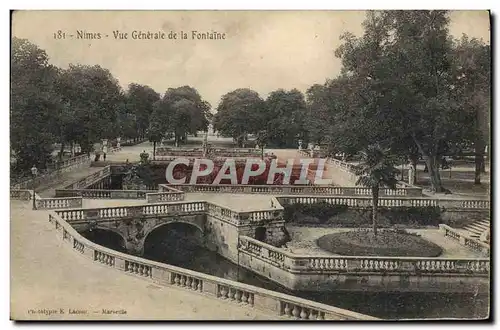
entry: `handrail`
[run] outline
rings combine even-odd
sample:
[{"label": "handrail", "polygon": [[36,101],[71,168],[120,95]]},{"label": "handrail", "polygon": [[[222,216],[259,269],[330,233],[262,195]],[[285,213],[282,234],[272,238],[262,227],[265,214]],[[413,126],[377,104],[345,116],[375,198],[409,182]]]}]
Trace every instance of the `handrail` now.
[{"label": "handrail", "polygon": [[452,239],[459,242],[462,245],[476,252],[489,256],[490,254],[490,244],[486,243],[463,234],[463,231],[460,231],[445,224],[440,224],[439,229],[444,232],[444,236]]},{"label": "handrail", "polygon": [[[68,223],[52,211],[49,215],[49,222],[53,224],[58,232],[62,232],[62,240],[85,257],[95,262],[100,263],[113,269],[128,273],[158,284],[170,286],[177,286],[190,291],[209,295],[214,298],[226,300],[246,306],[250,309],[255,308],[274,313],[279,317],[286,317],[302,319],[312,319],[377,320],[377,318],[300,298],[237,282],[158,262],[153,261],[112,250],[92,242],[82,236]],[[275,300],[273,306],[268,305],[269,300]]]},{"label": "handrail", "polygon": [[[329,185],[242,185],[220,184],[215,185],[209,184],[187,184],[165,184],[165,186],[172,187],[187,192],[195,192],[199,191],[206,192],[237,193],[262,194],[281,194],[298,195],[307,194],[311,195],[315,194],[320,195],[371,196],[371,189],[363,187],[341,187]],[[393,189],[385,188],[381,188],[379,192],[379,196],[408,196],[417,197],[422,196],[422,188],[411,187],[413,188],[399,188]]]},{"label": "handrail", "polygon": [[[447,209],[475,209],[486,210],[491,208],[491,201],[482,199],[471,200],[439,199],[434,199],[423,197],[391,197],[383,196],[378,199],[379,206],[384,207],[423,207],[430,206],[439,207]],[[325,202],[331,204],[352,206],[353,207],[370,207],[372,204],[372,199],[368,197],[356,196],[319,196],[311,195],[307,196],[287,195],[278,196],[278,200],[282,203],[289,204],[301,203],[302,204],[311,204],[321,202]]]},{"label": "handrail", "polygon": [[38,185],[42,182],[49,180],[58,175],[64,172],[66,172],[72,169],[76,166],[80,166],[86,164],[90,164],[92,159],[86,154],[78,156],[63,161],[56,169],[49,171],[34,178],[27,179],[23,181],[11,185],[11,188],[17,189],[30,188],[34,185]]},{"label": "handrail", "polygon": [[78,180],[66,186],[65,185],[65,189],[74,189],[85,188],[89,186],[110,175],[111,173],[111,167],[112,166],[108,165],[86,177]]},{"label": "handrail", "polygon": [[[42,197],[35,193],[35,205],[37,209],[62,209],[82,207],[83,203],[82,197],[60,197],[50,198]],[[10,189],[10,198],[16,200],[33,200],[33,190],[22,190]]]},{"label": "handrail", "polygon": [[485,276],[489,274],[490,264],[490,259],[486,258],[442,258],[420,257],[394,257],[372,256],[329,256],[307,255],[298,255],[280,248],[275,247],[247,236],[239,236],[239,252],[248,253],[264,260],[269,263],[293,273],[313,273],[319,271],[334,271],[355,272],[384,273],[389,272],[398,273],[412,273],[416,275],[424,273],[467,274],[473,274],[481,276]]}]

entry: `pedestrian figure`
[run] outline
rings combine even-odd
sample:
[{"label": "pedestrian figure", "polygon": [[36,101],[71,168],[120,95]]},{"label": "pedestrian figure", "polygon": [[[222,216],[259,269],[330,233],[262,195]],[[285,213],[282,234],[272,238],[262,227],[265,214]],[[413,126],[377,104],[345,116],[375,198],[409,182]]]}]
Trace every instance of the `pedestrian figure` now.
[{"label": "pedestrian figure", "polygon": [[106,161],[106,154],[104,151],[103,156],[103,160]]},{"label": "pedestrian figure", "polygon": [[413,165],[414,164],[410,165],[408,175],[408,181],[409,185],[413,185],[414,184],[415,172],[416,170]]}]

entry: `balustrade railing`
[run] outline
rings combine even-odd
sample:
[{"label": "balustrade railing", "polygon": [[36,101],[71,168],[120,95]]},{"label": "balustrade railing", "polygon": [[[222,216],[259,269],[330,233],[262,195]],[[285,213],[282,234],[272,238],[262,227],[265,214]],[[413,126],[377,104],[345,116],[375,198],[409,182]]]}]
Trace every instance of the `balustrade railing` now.
[{"label": "balustrade railing", "polygon": [[61,198],[36,198],[36,205],[37,209],[56,209],[75,208],[82,207],[82,197],[65,197]]},{"label": "balustrade railing", "polygon": [[488,256],[490,255],[490,245],[487,243],[471,237],[467,235],[465,231],[458,229],[456,229],[444,224],[440,224],[439,227],[443,233],[445,237],[447,237],[456,241],[460,244],[474,251],[482,254]]},{"label": "balustrade railing", "polygon": [[[82,207],[82,198],[80,197],[44,198],[35,193],[35,205],[37,209],[56,209],[75,208]],[[33,196],[33,190],[10,190],[10,198],[14,200],[32,200]]]},{"label": "balustrade railing", "polygon": [[[248,308],[250,314],[254,309],[273,314],[278,318],[287,318],[291,317],[303,319],[352,320],[378,320],[373,317],[323,304],[241,283],[197,272],[166,264],[148,260],[112,250],[91,242],[82,236],[66,221],[62,218],[58,212],[50,212],[49,221],[55,228],[58,235],[62,238],[62,242],[92,262],[98,263],[115,270],[130,274],[155,284],[176,286],[194,293],[199,293],[237,304],[243,308]],[[296,309],[300,311],[297,315]]]},{"label": "balustrade railing", "polygon": [[90,157],[85,154],[65,160],[60,163],[56,164],[55,168],[33,178],[28,179],[17,183],[11,184],[11,188],[16,189],[27,189],[35,187],[48,182],[63,173],[70,171],[75,168],[84,165],[90,165],[91,161]]},{"label": "balustrade railing", "polygon": [[[203,148],[181,148],[159,147],[156,151],[156,156],[163,157],[170,157],[175,156],[180,157],[182,156],[199,157],[203,156],[204,150]],[[238,149],[210,148],[210,152],[212,156],[219,157],[261,157],[261,151],[253,149]]]},{"label": "balustrade railing", "polygon": [[[489,209],[491,205],[490,201],[486,200],[451,200],[424,198],[419,198],[403,197],[399,198],[395,197],[383,197],[378,199],[378,205],[382,207],[441,207],[447,209],[465,209],[472,210],[476,209],[481,210]],[[352,207],[371,207],[372,203],[372,199],[367,197],[346,197],[312,196],[297,196],[290,195],[286,196],[278,196],[279,203],[290,204],[312,204],[322,202],[337,205],[346,205]]]},{"label": "balustrade railing", "polygon": [[70,184],[65,187],[65,191],[66,190],[84,189],[99,181],[108,176],[111,175],[111,166],[107,165],[109,166],[107,166],[92,174],[84,178]]},{"label": "balustrade railing", "polygon": [[415,275],[426,273],[461,274],[488,275],[490,270],[490,259],[444,258],[424,258],[402,257],[372,257],[350,256],[319,256],[297,255],[246,236],[240,236],[239,240],[240,242],[239,251],[245,253],[258,257],[276,266],[292,272],[301,273],[314,273],[319,271],[323,272],[328,271],[337,272],[342,271],[348,273],[409,273]]},{"label": "balustrade railing", "polygon": [[10,192],[10,199],[15,200],[30,200],[32,197],[33,190],[19,189],[11,189]]},{"label": "balustrade railing", "polygon": [[[321,195],[364,196],[371,196],[371,188],[349,187],[338,187],[326,185],[305,185],[301,186],[297,185],[241,185],[221,184],[217,185],[205,184],[170,184],[167,186],[187,192],[203,192],[234,193],[257,194],[286,195]],[[422,188],[408,188],[386,189],[382,188],[379,192],[379,196],[422,196]]]},{"label": "balustrade railing", "polygon": [[147,202],[150,203],[173,202],[171,201],[183,201],[185,196],[183,192],[160,192],[156,193],[148,193],[146,196]]},{"label": "balustrade railing", "polygon": [[154,215],[174,215],[193,214],[207,212],[206,202],[202,201],[190,201],[188,202],[176,202],[165,204],[155,204],[132,206],[109,207],[94,209],[66,210],[59,210],[55,211],[57,215],[61,217],[64,221],[72,222],[84,220],[105,220]]},{"label": "balustrade railing", "polygon": [[215,217],[219,219],[230,223],[234,225],[239,225],[240,223],[240,213],[232,210],[226,207],[210,202],[209,204],[207,201],[207,215]]}]

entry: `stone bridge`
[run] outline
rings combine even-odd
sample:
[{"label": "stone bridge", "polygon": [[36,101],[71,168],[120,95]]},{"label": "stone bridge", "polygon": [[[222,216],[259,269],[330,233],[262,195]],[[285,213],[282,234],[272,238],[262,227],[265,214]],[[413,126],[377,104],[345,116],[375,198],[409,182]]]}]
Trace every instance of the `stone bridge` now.
[{"label": "stone bridge", "polygon": [[116,233],[122,238],[127,252],[134,255],[142,255],[145,241],[150,233],[163,226],[175,223],[184,223],[194,227],[202,233],[204,246],[209,249],[217,252],[233,261],[237,260],[238,252],[237,248],[239,235],[255,236],[255,233],[263,228],[267,231],[264,236],[271,237],[280,233],[284,227],[283,208],[276,202],[272,209],[246,212],[237,212],[212,202],[201,201],[177,202],[147,204],[136,206],[113,207],[94,209],[55,210],[57,214],[79,232],[97,229],[110,231]]},{"label": "stone bridge", "polygon": [[99,210],[86,210],[85,219],[70,221],[71,225],[79,232],[90,231],[97,229],[105,230],[113,232],[117,234],[122,238],[128,253],[134,255],[142,255],[145,242],[150,233],[163,226],[175,223],[184,223],[196,227],[204,236],[206,223],[206,215],[204,210],[193,209],[189,214],[183,213],[181,209],[177,214],[174,206],[169,206],[169,214],[158,213],[154,214],[133,213],[133,208],[126,208],[129,212],[125,217],[118,214],[112,215],[103,218],[99,216]]}]

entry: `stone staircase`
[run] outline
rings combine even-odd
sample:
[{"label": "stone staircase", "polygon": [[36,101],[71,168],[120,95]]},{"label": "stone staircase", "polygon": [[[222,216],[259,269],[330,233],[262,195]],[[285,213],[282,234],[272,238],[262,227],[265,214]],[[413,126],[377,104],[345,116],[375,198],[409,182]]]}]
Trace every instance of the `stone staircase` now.
[{"label": "stone staircase", "polygon": [[489,231],[490,229],[490,221],[486,219],[484,220],[480,220],[473,223],[462,228],[462,229],[470,238],[478,240],[481,240],[481,236],[485,231]]}]

